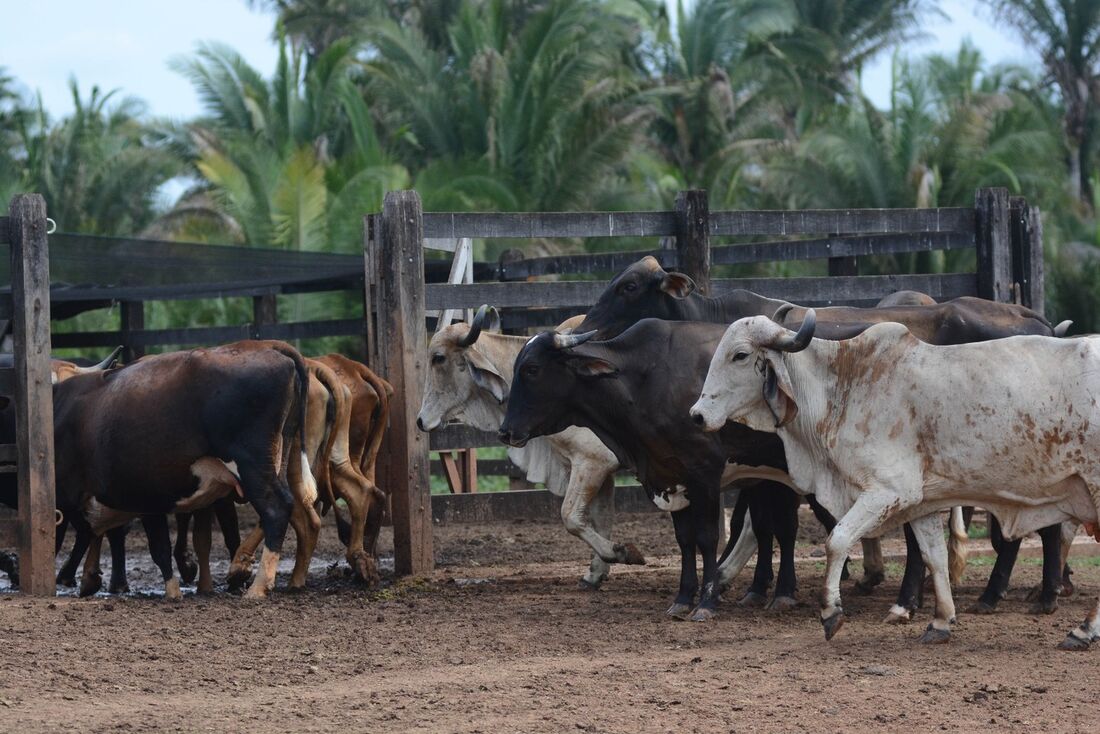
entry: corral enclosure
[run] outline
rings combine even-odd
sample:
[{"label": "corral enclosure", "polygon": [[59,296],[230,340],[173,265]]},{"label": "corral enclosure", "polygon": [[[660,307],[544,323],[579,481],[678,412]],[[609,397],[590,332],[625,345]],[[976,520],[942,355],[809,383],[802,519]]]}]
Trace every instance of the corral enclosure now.
[{"label": "corral enclosure", "polygon": [[[364,218],[364,257],[57,234],[51,238],[54,274],[49,300],[57,317],[118,305],[118,330],[53,335],[53,349],[124,346],[127,359],[154,347],[214,344],[245,338],[300,340],[339,336],[360,338],[368,363],[395,386],[396,398],[380,463],[380,485],[390,492],[397,573],[429,573],[433,567],[432,520],[490,519],[552,513],[557,503],[542,490],[476,495],[476,448],[497,445],[496,436],[456,425],[425,436],[413,425],[424,382],[424,344],[442,312],[467,311],[487,303],[501,309],[504,330],[519,333],[551,326],[586,309],[606,286],[608,277],[645,254],[692,276],[705,293],[741,288],[807,305],[868,305],[899,289],[917,290],[940,300],[966,295],[1017,302],[1043,311],[1041,223],[1039,211],[1001,188],[976,191],[974,207],[894,210],[710,211],[705,191],[682,191],[673,211],[561,213],[423,213],[415,191],[387,194],[383,211]],[[519,248],[506,251],[497,262],[474,262],[470,239],[509,241],[561,238],[651,239],[658,247],[644,250],[527,258]],[[223,297],[251,298],[250,321],[206,327],[145,329],[145,305],[155,301],[186,301]],[[278,323],[278,296],[337,291],[362,293],[360,316]],[[956,260],[973,263],[969,272],[860,274],[860,258],[969,251],[974,255]],[[717,270],[793,261],[820,262],[825,276],[712,278]],[[431,497],[429,451],[443,452],[437,471],[445,472],[456,495]],[[52,524],[52,501],[22,505],[25,528],[33,517]],[[18,307],[17,277],[33,259],[13,248],[11,274]],[[35,345],[49,344],[48,313],[37,312]],[[516,468],[500,460],[482,464],[481,471],[517,475]],[[620,492],[620,506],[644,506],[637,492]],[[454,261],[425,258],[425,249],[456,253]],[[10,309],[15,324],[17,367],[21,353],[18,308]],[[39,593],[53,593],[43,569]],[[39,569],[47,563],[45,554],[24,566]],[[456,462],[449,454],[468,452]],[[46,251],[44,228],[39,246]]]}]

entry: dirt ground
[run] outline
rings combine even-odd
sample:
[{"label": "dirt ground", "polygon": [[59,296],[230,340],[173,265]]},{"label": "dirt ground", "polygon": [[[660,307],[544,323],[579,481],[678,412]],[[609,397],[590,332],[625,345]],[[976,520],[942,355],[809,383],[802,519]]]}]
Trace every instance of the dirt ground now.
[{"label": "dirt ground", "polygon": [[[391,583],[368,593],[343,577],[333,528],[329,527],[307,591],[250,603],[226,593],[172,603],[147,595],[37,600],[0,592],[0,732],[178,731],[673,732],[1026,731],[1095,731],[1100,650],[1074,654],[1053,649],[1070,627],[1084,619],[1100,588],[1100,566],[1085,556],[1074,562],[1078,592],[1052,616],[1032,616],[1023,595],[1040,577],[1035,559],[1022,559],[1000,613],[989,617],[961,614],[951,644],[923,647],[914,642],[930,617],[926,608],[909,627],[883,625],[901,570],[892,563],[889,581],[868,597],[844,588],[848,623],[832,642],[825,643],[813,602],[823,569],[812,534],[800,549],[800,609],[782,614],[737,608],[733,602],[749,580],[743,573],[717,619],[704,625],[673,621],[662,616],[676,587],[678,565],[668,518],[657,514],[632,516],[618,527],[615,536],[634,541],[650,556],[646,567],[616,568],[600,593],[576,589],[586,549],[554,523],[439,527],[436,552],[441,566],[432,578]],[[131,585],[148,589],[155,579],[139,532],[131,533]],[[974,564],[955,598],[960,610],[976,598],[990,567]]]}]

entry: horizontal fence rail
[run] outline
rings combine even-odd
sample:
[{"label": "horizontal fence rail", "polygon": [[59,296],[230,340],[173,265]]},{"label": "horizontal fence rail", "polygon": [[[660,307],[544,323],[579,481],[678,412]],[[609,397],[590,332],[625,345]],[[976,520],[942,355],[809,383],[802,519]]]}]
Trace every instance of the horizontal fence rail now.
[{"label": "horizontal fence rail", "polygon": [[[931,209],[866,209],[789,211],[773,210],[718,211],[710,213],[709,232],[711,236],[740,235],[847,234],[909,232],[974,232],[974,208],[935,208]],[[644,236],[649,237],[675,236],[679,233],[676,212],[659,212],[497,213],[423,213],[423,237],[434,239],[469,237],[474,238],[547,238]]]},{"label": "horizontal fence rail", "polygon": [[189,327],[173,329],[91,332],[74,333],[70,334],[58,333],[53,334],[53,347],[60,349],[118,346],[120,340],[127,341],[127,346],[142,347],[173,345],[203,345],[251,339],[266,339],[289,340],[335,336],[364,336],[366,323],[360,318],[321,321],[262,324],[247,324],[236,326],[204,327]]},{"label": "horizontal fence rail", "polygon": [[[760,295],[788,300],[798,303],[827,303],[878,299],[898,290],[917,290],[940,300],[975,294],[977,286],[975,274],[916,274],[782,278],[776,277],[717,279],[712,281],[712,293],[717,294],[738,288],[752,291]],[[592,304],[607,287],[609,281],[558,281],[550,282],[447,284],[428,284],[425,288],[425,307],[430,310],[449,308],[475,309],[484,303],[501,308],[532,307],[573,307],[584,308]]]}]

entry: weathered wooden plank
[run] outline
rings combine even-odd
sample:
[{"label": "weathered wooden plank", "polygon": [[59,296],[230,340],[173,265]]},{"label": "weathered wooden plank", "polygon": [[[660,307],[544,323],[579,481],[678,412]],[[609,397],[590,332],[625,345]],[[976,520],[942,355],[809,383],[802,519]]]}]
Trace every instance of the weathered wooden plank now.
[{"label": "weathered wooden plank", "polygon": [[502,445],[495,432],[482,431],[467,425],[453,424],[438,429],[430,433],[430,451],[446,451],[467,448],[477,448]]},{"label": "weathered wooden plank", "polygon": [[274,324],[278,322],[278,304],[276,294],[266,294],[259,296],[253,296],[253,324],[256,326],[262,326]]},{"label": "weathered wooden plank", "polygon": [[711,247],[711,264],[742,264],[865,256],[926,251],[968,249],[974,247],[973,233],[945,232],[927,232],[884,235],[837,236],[802,240],[789,240]]},{"label": "weathered wooden plank", "polygon": [[1028,286],[1025,292],[1026,299],[1025,304],[1040,314],[1045,316],[1045,278],[1043,229],[1041,211],[1039,205],[1029,205],[1029,234],[1028,245],[1025,252],[1026,261],[1025,265],[1028,282]]},{"label": "weathered wooden plank", "polygon": [[41,194],[15,195],[10,208],[12,301],[16,305],[13,323],[18,484],[18,497],[21,526],[20,561],[22,591],[35,596],[52,596],[55,592],[54,574],[55,496],[53,414],[50,356],[51,352],[50,333],[49,258],[46,230],[46,204]]},{"label": "weathered wooden plank", "polygon": [[0,293],[0,320],[10,320],[13,315],[13,308],[11,294],[10,293]]},{"label": "weathered wooden plank", "polygon": [[15,379],[14,368],[2,368],[0,371],[0,395],[6,396],[10,396],[14,395],[15,383]]},{"label": "weathered wooden plank", "polygon": [[741,235],[783,235],[845,233],[849,234],[905,232],[973,232],[974,210],[969,208],[936,208],[932,209],[862,209],[840,210],[750,210],[710,212],[710,236]]},{"label": "weathered wooden plank", "polygon": [[503,281],[512,280],[521,280],[535,276],[567,274],[571,275],[597,273],[617,273],[645,256],[653,256],[666,268],[674,268],[677,264],[677,253],[673,250],[651,250],[647,251],[634,251],[555,256],[525,259],[507,262],[501,261],[499,279]]},{"label": "weathered wooden plank", "polygon": [[[1033,230],[1033,223],[1036,218],[1032,214],[1031,208],[1024,197],[1009,197],[1009,221],[1012,278],[1014,290],[1013,294],[1020,304],[1043,313],[1043,281],[1041,231],[1041,222],[1038,234]],[[1036,234],[1040,237],[1036,241]]]},{"label": "weathered wooden plank", "polygon": [[[162,346],[212,345],[253,338],[266,339],[292,340],[336,336],[363,336],[366,322],[362,319],[336,319],[321,321],[280,323],[261,325],[246,324],[234,326],[196,327],[136,331],[129,334],[130,344],[141,347]],[[53,335],[53,345],[58,349],[117,346],[124,337],[120,331],[105,332],[82,332]]]},{"label": "weathered wooden plank", "polygon": [[425,213],[423,217],[425,238],[561,238],[586,237],[667,236],[676,235],[676,224],[674,212],[560,212],[508,213]]},{"label": "weathered wooden plank", "polygon": [[987,188],[977,190],[975,198],[975,237],[977,253],[978,293],[981,297],[1001,302],[1009,302],[1013,300],[1009,202],[1007,188]]},{"label": "weathered wooden plank", "polygon": [[675,203],[677,219],[676,250],[679,270],[693,279],[699,291],[705,295],[710,293],[710,285],[709,206],[706,190],[691,190],[678,193]]},{"label": "weathered wooden plank", "polygon": [[[878,298],[900,289],[920,290],[938,299],[976,294],[973,274],[950,274],[946,275],[898,275],[843,277],[771,278],[719,279],[712,281],[712,293],[716,294],[735,288],[742,288],[771,297],[782,298],[799,303],[812,301],[820,302],[864,301]],[[560,281],[531,283],[477,283],[470,285],[429,284],[426,288],[426,302],[429,309],[454,308],[475,308],[485,303],[501,308],[518,307],[576,308],[578,314],[595,302],[606,287],[608,281]]]},{"label": "weathered wooden plank", "polygon": [[0,216],[0,244],[9,244],[10,240],[9,235],[9,217],[5,216]]},{"label": "weathered wooden plank", "polygon": [[419,409],[425,374],[425,349],[426,340],[422,242],[424,234],[421,200],[414,190],[386,193],[377,244],[378,322],[379,351],[382,361],[380,373],[394,386],[395,396],[391,404],[389,429],[386,433],[382,450],[386,461],[380,462],[381,486],[389,487],[394,531],[395,569],[399,575],[431,573],[433,566],[432,518],[427,437],[416,428],[414,418]]},{"label": "weathered wooden plank", "polygon": [[17,444],[0,444],[0,463],[15,463],[18,459],[18,448]]}]

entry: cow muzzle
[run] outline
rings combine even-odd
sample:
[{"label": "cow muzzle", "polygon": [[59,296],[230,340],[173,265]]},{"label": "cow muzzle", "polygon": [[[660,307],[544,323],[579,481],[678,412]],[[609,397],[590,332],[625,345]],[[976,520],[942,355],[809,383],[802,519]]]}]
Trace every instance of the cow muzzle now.
[{"label": "cow muzzle", "polygon": [[525,446],[529,439],[529,436],[521,436],[505,429],[501,428],[498,432],[498,437],[501,442],[507,445],[517,448],[521,448]]}]

